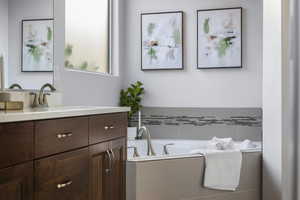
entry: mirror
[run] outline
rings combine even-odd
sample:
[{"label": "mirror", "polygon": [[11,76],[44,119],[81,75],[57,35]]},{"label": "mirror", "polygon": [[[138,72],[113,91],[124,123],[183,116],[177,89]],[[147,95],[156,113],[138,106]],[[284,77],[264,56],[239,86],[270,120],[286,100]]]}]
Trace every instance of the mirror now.
[{"label": "mirror", "polygon": [[1,81],[7,89],[14,84],[19,84],[24,89],[33,90],[40,89],[45,83],[49,83],[53,84],[54,64],[54,41],[53,0],[0,0],[0,68],[2,64],[4,72],[2,76]]},{"label": "mirror", "polygon": [[77,70],[101,73],[111,73],[110,66],[110,38],[111,28],[110,24],[111,18],[111,7],[112,5],[111,0],[85,0],[83,4],[81,0],[65,0],[65,67],[72,70]]}]

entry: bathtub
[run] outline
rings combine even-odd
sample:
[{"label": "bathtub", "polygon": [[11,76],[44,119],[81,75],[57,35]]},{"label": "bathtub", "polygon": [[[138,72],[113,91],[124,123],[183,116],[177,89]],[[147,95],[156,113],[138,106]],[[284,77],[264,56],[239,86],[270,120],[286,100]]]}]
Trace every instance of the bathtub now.
[{"label": "bathtub", "polygon": [[[128,147],[133,146],[137,147],[140,157],[133,157],[133,149],[128,149],[127,172],[127,187],[126,192],[127,200],[221,200],[225,199],[236,200],[240,199],[247,200],[261,200],[261,160],[262,156],[261,151],[261,143],[256,141],[255,147],[246,149],[241,149],[243,156],[240,184],[238,189],[234,192],[211,190],[207,189],[202,186],[205,165],[205,161],[203,156],[199,154],[190,154],[191,151],[197,149],[207,149],[207,145],[208,141],[201,140],[151,140],[156,154],[155,156],[147,156],[147,145],[146,140],[128,140]],[[171,143],[175,145],[168,146],[169,155],[164,155],[163,150],[163,145]],[[235,147],[239,148],[241,143],[236,141]]]}]

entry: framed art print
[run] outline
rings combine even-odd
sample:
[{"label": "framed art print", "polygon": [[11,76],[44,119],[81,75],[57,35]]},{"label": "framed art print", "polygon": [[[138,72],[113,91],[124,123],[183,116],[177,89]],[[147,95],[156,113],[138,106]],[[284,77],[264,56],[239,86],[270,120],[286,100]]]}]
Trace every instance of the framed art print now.
[{"label": "framed art print", "polygon": [[141,15],[141,58],[142,70],[181,70],[184,68],[183,65],[183,12],[179,11],[180,12],[170,12],[150,13],[146,13]]},{"label": "framed art print", "polygon": [[53,19],[34,19],[32,20],[23,20],[22,23],[22,72],[53,72],[54,43],[53,34],[53,30],[54,26],[53,23]]},{"label": "framed art print", "polygon": [[198,69],[228,68],[242,68],[242,8],[226,8],[222,9],[197,10],[197,26],[198,24],[197,39],[198,46],[197,51],[197,57]]}]

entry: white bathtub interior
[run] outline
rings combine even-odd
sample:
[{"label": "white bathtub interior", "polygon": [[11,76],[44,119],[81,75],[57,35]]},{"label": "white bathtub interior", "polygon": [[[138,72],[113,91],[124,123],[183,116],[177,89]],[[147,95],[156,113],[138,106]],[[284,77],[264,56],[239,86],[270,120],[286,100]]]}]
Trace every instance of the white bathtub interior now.
[{"label": "white bathtub interior", "polygon": [[[194,150],[199,149],[207,150],[208,146],[208,140],[184,140],[164,139],[156,139],[151,141],[155,152],[157,156],[147,156],[147,140],[128,140],[128,147],[136,147],[138,152],[140,156],[138,157],[133,157],[135,151],[131,148],[128,149],[128,161],[139,161],[148,160],[163,159],[167,159],[179,157],[189,157],[200,156],[199,154],[195,154],[189,153]],[[238,141],[234,143],[235,149],[241,150],[241,152],[257,152],[261,151],[261,142],[252,142],[253,147],[249,148],[242,148],[242,141]],[[163,150],[165,144],[171,144],[167,148],[169,154],[165,155]]]}]

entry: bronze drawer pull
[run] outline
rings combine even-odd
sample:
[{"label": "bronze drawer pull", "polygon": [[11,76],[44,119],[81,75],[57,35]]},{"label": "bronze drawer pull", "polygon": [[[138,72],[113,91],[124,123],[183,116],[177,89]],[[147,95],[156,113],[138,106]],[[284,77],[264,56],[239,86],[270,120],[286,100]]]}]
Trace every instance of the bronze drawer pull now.
[{"label": "bronze drawer pull", "polygon": [[109,126],[105,126],[104,128],[105,130],[109,130],[110,127]]},{"label": "bronze drawer pull", "polygon": [[72,181],[68,181],[68,182],[60,184],[57,184],[57,189],[61,189],[69,186],[73,183]]},{"label": "bronze drawer pull", "polygon": [[114,126],[110,126],[110,129],[114,129],[115,127]]},{"label": "bronze drawer pull", "polygon": [[59,139],[61,139],[73,136],[73,134],[71,133],[61,133],[63,134],[58,134],[57,137]]}]

